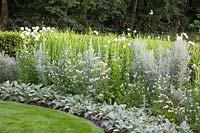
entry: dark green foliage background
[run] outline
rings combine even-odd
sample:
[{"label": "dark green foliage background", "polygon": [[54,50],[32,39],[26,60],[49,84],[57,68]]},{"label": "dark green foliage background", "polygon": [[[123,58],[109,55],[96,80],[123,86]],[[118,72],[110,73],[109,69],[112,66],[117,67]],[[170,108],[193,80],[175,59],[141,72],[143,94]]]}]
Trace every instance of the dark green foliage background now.
[{"label": "dark green foliage background", "polygon": [[[13,29],[17,28],[21,26],[36,26],[34,25],[42,26],[40,25],[52,26],[62,28],[71,28],[74,30],[79,31],[86,32],[89,27],[91,27],[94,29],[104,31],[121,32],[128,28],[139,30],[140,32],[147,33],[175,32],[189,30],[198,30],[195,28],[191,28],[189,24],[192,24],[194,20],[198,20],[197,14],[200,14],[200,4],[199,0],[190,0],[185,4],[185,0],[138,0],[137,5],[135,0],[8,0],[9,8],[9,18],[8,29]],[[149,13],[152,9],[154,13],[153,15],[149,15]],[[135,6],[137,7],[135,13],[134,10]]]}]

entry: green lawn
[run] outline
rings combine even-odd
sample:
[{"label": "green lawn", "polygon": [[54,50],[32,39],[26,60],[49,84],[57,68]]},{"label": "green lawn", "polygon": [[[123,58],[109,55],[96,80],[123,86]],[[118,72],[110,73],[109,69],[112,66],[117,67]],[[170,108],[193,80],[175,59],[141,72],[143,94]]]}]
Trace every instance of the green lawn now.
[{"label": "green lawn", "polygon": [[101,133],[104,131],[103,130],[99,128],[91,122],[81,118],[73,116],[63,112],[44,108],[36,106],[31,105],[27,105],[14,102],[0,101],[0,133]]}]

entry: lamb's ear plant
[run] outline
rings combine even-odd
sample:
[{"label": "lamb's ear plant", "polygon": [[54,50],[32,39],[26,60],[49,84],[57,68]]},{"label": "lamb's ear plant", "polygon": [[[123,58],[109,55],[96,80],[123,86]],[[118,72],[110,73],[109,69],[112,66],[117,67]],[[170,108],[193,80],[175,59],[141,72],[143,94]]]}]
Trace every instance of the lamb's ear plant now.
[{"label": "lamb's ear plant", "polygon": [[44,87],[40,84],[41,85],[27,84],[18,84],[16,81],[12,82],[7,81],[7,82],[0,84],[0,100],[9,100],[27,103],[33,103],[37,105],[46,105],[74,114],[82,116],[88,118],[92,118],[95,120],[101,120],[101,126],[106,128],[108,131],[115,132],[130,132],[134,133],[141,132],[177,132],[190,133],[192,132],[186,121],[184,121],[177,125],[169,121],[168,119],[161,115],[155,116],[150,115],[152,114],[147,113],[144,107],[139,108],[133,107],[128,108],[125,104],[118,104],[114,103],[113,105],[109,105],[104,103],[95,103],[92,97],[88,96],[80,95],[63,95],[57,92],[56,86],[50,86]]}]

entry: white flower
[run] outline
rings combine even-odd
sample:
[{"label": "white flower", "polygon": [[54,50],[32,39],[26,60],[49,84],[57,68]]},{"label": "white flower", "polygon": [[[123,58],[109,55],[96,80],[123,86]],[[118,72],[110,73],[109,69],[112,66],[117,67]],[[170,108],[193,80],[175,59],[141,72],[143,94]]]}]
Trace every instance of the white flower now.
[{"label": "white flower", "polygon": [[55,31],[55,28],[53,27],[52,26],[51,30]]},{"label": "white flower", "polygon": [[121,40],[124,41],[127,39],[124,37],[122,37]]},{"label": "white flower", "polygon": [[34,37],[36,35],[34,34],[36,33],[32,32],[29,34]]},{"label": "white flower", "polygon": [[99,35],[98,31],[94,30],[93,33],[98,36]]},{"label": "white flower", "polygon": [[176,40],[182,40],[183,39],[181,35],[180,37],[177,33],[176,38]]},{"label": "white flower", "polygon": [[196,64],[193,64],[191,67],[195,69],[197,66]]},{"label": "white flower", "polygon": [[188,44],[192,46],[195,46],[195,43],[191,41],[189,41]]},{"label": "white flower", "polygon": [[35,29],[39,30],[39,26],[36,26]]},{"label": "white flower", "polygon": [[186,38],[187,39],[188,39],[188,35],[185,33],[181,33],[181,36]]},{"label": "white flower", "polygon": [[169,42],[170,40],[170,36],[168,34],[167,39]]},{"label": "white flower", "polygon": [[116,38],[114,38],[114,42],[117,42],[119,40]]},{"label": "white flower", "polygon": [[45,32],[47,32],[47,28],[46,27],[42,27],[42,31]]},{"label": "white flower", "polygon": [[39,34],[35,36],[35,41],[39,41],[40,37],[40,35]]},{"label": "white flower", "polygon": [[169,113],[175,112],[172,110],[168,110]]},{"label": "white flower", "polygon": [[24,31],[24,27],[20,27],[20,30],[23,31]]},{"label": "white flower", "polygon": [[127,28],[127,31],[130,31],[130,28]]},{"label": "white flower", "polygon": [[50,31],[52,29],[49,27],[47,27],[47,31]]},{"label": "white flower", "polygon": [[153,15],[153,10],[151,10],[149,14],[149,15]]},{"label": "white flower", "polygon": [[30,34],[30,32],[28,31],[23,33],[26,35],[24,36],[29,36]]},{"label": "white flower", "polygon": [[24,30],[29,31],[29,28],[27,27],[24,28],[26,29]]},{"label": "white flower", "polygon": [[21,33],[20,36],[23,40],[25,37],[23,33]]},{"label": "white flower", "polygon": [[165,109],[170,108],[168,107],[170,106],[166,105],[162,108]]},{"label": "white flower", "polygon": [[34,32],[38,32],[39,28],[39,26],[35,26],[37,27],[32,27],[33,31]]}]

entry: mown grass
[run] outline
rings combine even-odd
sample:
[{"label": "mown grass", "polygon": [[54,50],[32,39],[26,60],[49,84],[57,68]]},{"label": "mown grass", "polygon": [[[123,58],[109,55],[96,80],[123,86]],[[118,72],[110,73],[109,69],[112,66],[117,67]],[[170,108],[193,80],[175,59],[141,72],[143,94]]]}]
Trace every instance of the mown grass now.
[{"label": "mown grass", "polygon": [[0,101],[0,132],[3,133],[101,133],[104,131],[103,130],[99,128],[92,123],[86,120],[67,114],[63,112],[44,108],[36,106],[31,105],[27,105],[14,102],[10,102]]}]

